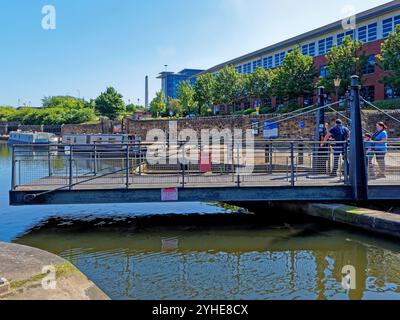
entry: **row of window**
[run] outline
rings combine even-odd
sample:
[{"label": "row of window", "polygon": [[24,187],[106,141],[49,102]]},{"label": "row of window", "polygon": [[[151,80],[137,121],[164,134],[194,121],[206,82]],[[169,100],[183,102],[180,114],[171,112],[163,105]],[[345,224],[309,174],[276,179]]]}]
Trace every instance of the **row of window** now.
[{"label": "row of window", "polygon": [[[345,38],[349,36],[354,40],[357,34],[358,40],[364,43],[375,41],[378,39],[378,23],[373,23],[368,25],[360,27],[356,30],[350,30],[337,34],[336,39],[336,43],[339,47]],[[266,69],[270,69],[281,66],[287,52],[282,52],[269,57],[263,58],[241,66],[237,66],[236,70],[240,73],[248,74],[254,71],[258,67],[263,67]],[[301,47],[302,54],[313,57],[317,55],[324,55],[330,52],[334,44],[334,37],[332,36],[318,41],[318,49],[315,42],[303,45]],[[400,24],[400,15],[383,20],[382,23],[382,37],[387,38],[391,32],[393,32],[396,26]],[[287,51],[289,53],[293,51],[292,49]]]}]

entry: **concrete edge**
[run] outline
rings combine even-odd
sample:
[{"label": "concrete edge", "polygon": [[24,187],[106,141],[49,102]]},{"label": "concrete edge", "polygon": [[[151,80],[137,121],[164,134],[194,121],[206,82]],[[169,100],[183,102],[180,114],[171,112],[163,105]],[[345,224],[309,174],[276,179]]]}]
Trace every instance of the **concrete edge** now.
[{"label": "concrete edge", "polygon": [[390,236],[400,238],[400,215],[385,212],[351,206],[340,204],[308,204],[303,206],[302,211],[308,215],[329,220],[335,222],[341,223],[373,232]]}]

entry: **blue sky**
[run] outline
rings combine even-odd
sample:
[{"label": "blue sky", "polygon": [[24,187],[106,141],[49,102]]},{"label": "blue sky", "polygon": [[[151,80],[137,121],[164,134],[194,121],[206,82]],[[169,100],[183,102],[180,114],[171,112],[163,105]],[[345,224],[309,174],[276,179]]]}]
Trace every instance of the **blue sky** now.
[{"label": "blue sky", "polygon": [[[149,74],[151,98],[160,87],[160,81],[155,78],[167,63],[169,71],[178,71],[184,68],[205,69],[225,61],[343,18],[343,7],[351,5],[359,12],[387,2],[376,0],[304,0],[300,1],[290,0],[269,1],[265,0],[93,0],[0,0],[0,105],[17,105],[19,98],[22,104],[40,105],[43,96],[68,94],[93,99],[108,86],[113,86],[123,94],[125,101],[144,101],[144,77]],[[43,17],[41,10],[44,5],[52,5],[56,8],[57,28],[53,30],[42,30],[41,23]]]}]

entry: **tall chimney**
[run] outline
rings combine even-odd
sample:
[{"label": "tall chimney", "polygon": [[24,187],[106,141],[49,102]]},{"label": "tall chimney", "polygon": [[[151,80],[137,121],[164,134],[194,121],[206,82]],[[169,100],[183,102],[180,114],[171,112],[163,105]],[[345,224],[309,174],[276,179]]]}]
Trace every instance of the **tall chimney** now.
[{"label": "tall chimney", "polygon": [[145,107],[148,108],[149,106],[149,100],[148,85],[148,76],[146,76],[145,79]]}]

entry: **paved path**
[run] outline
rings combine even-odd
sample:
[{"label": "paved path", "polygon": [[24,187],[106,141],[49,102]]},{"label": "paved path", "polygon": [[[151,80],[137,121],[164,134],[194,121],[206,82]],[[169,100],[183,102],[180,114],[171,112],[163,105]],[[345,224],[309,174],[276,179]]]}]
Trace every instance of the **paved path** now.
[{"label": "paved path", "polygon": [[[14,244],[0,243],[0,278],[7,280],[2,284],[0,283],[0,299],[19,300],[106,300],[109,298],[85,276],[71,264],[62,258],[50,253],[37,249],[25,246]],[[42,281],[47,274],[42,273],[43,268],[48,266],[53,266],[56,271],[55,279],[56,283],[55,289],[45,289],[42,285]]]}]

